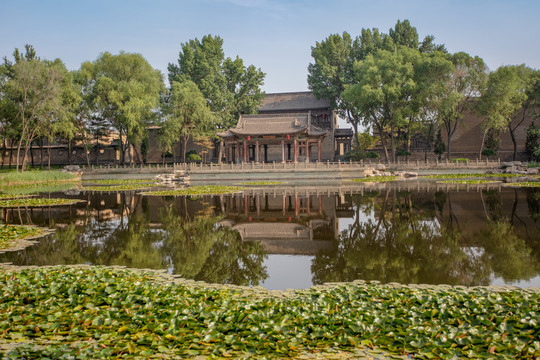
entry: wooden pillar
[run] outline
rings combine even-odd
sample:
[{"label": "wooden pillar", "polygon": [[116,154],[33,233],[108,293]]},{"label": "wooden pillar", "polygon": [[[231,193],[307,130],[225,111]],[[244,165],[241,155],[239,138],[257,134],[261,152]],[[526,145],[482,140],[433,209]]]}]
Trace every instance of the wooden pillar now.
[{"label": "wooden pillar", "polygon": [[306,162],[309,162],[310,160],[309,146],[309,142],[307,138],[306,139],[305,147],[306,149],[305,155],[306,157]]},{"label": "wooden pillar", "polygon": [[318,161],[321,162],[321,161],[322,156],[321,158],[322,153],[321,148],[322,142],[320,138],[318,140]]},{"label": "wooden pillar", "polygon": [[260,162],[260,156],[259,143],[257,139],[255,142],[255,160],[256,162]]},{"label": "wooden pillar", "polygon": [[282,159],[282,163],[285,163],[285,141],[283,140],[281,141]]},{"label": "wooden pillar", "polygon": [[298,147],[297,140],[295,137],[294,142],[294,163],[298,162],[297,161],[297,149]]},{"label": "wooden pillar", "polygon": [[218,163],[220,163],[220,165],[222,161],[223,151],[224,142],[222,138],[220,141],[219,147],[218,158]]},{"label": "wooden pillar", "polygon": [[243,162],[247,162],[247,142],[248,141],[244,140],[243,145]]}]

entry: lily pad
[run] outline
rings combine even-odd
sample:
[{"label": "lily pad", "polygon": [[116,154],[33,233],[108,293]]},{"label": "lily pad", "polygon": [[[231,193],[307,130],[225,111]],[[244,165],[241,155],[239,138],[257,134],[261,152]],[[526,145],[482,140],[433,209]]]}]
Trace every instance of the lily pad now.
[{"label": "lily pad", "polygon": [[399,179],[399,177],[395,176],[375,176],[371,177],[362,178],[354,179],[350,180],[354,182],[359,182],[363,183],[368,182],[388,182],[395,181]]},{"label": "lily pad", "polygon": [[19,198],[17,199],[12,199],[0,200],[0,208],[23,207],[43,207],[54,206],[71,205],[80,202],[84,202],[84,200],[75,199],[55,198]]},{"label": "lily pad", "polygon": [[132,184],[130,185],[123,185],[101,186],[87,186],[83,187],[83,190],[88,191],[101,191],[106,192],[113,191],[111,192],[118,191],[126,191],[143,190],[152,187],[159,186],[156,184]]},{"label": "lily pad", "polygon": [[150,196],[178,196],[195,195],[218,194],[222,194],[239,193],[246,189],[241,187],[236,186],[214,185],[201,185],[199,186],[193,186],[188,188],[175,190],[154,191],[141,193],[141,195]]}]

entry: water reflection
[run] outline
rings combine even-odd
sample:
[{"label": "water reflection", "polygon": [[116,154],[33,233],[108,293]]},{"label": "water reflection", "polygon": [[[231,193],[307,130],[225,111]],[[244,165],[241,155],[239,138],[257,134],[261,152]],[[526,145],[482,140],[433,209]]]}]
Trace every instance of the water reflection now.
[{"label": "water reflection", "polygon": [[351,281],[357,279],[373,279],[385,282],[484,285],[500,281],[511,283],[540,278],[540,236],[538,230],[540,215],[540,192],[536,189],[499,189],[464,191],[389,186],[376,190],[308,188],[255,191],[242,195],[195,197],[142,197],[132,193],[81,193],[61,196],[83,198],[86,202],[70,206],[39,209],[5,209],[0,211],[3,222],[31,224],[58,228],[56,233],[44,239],[37,245],[18,252],[0,254],[0,261],[23,265],[78,264],[124,265],[128,267],[166,269],[171,273],[198,280],[254,286],[261,284],[270,288],[305,287],[330,281]]}]

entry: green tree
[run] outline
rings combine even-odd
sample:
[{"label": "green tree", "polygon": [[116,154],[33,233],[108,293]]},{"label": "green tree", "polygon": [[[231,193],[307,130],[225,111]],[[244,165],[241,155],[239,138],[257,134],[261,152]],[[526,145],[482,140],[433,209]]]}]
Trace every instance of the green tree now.
[{"label": "green tree", "polygon": [[182,141],[182,161],[186,162],[186,149],[187,143],[190,138],[197,140],[210,136],[214,130],[214,117],[208,106],[207,102],[196,84],[191,81],[187,80],[182,82],[173,81],[172,83],[167,102],[163,105],[163,109],[166,119],[160,132],[159,138],[160,146],[164,151],[174,153],[174,146],[180,141]]},{"label": "green tree", "polygon": [[161,72],[152,68],[150,64],[139,54],[121,52],[117,56],[106,52],[100,55],[93,63],[83,63],[82,68],[90,74],[91,78],[88,85],[88,90],[91,94],[90,99],[97,116],[108,122],[110,126],[117,130],[119,134],[121,157],[121,162],[125,164],[125,153],[131,144],[138,155],[138,150],[146,132],[145,127],[156,115],[156,111],[159,106],[160,96],[164,89],[163,81]]},{"label": "green tree", "polygon": [[216,127],[220,129],[226,129],[235,125],[240,113],[255,114],[264,96],[261,87],[264,81],[265,74],[259,69],[252,65],[246,67],[239,57],[233,59],[225,57],[223,49],[223,40],[218,36],[206,35],[200,41],[196,38],[186,43],[182,43],[177,64],[169,63],[168,68],[168,76],[171,86],[174,81],[181,82],[189,80],[196,84],[200,91],[206,99],[211,110],[216,118]]},{"label": "green tree", "polygon": [[364,61],[355,62],[355,84],[347,88],[343,93],[343,97],[363,114],[365,123],[374,127],[379,134],[384,151],[386,160],[389,160],[386,136],[387,129],[390,136],[391,159],[395,162],[395,151],[396,147],[395,138],[396,129],[408,123],[408,118],[414,110],[411,105],[413,104],[412,100],[417,90],[417,84],[414,80],[414,67],[420,62],[421,56],[418,50],[401,47],[393,52],[381,50],[372,55],[368,55]]},{"label": "green tree", "polygon": [[2,98],[2,114],[12,117],[9,123],[15,128],[18,135],[16,169],[24,171],[29,150],[33,141],[41,134],[48,130],[53,131],[61,127],[56,124],[63,122],[69,118],[69,109],[73,100],[67,95],[69,86],[69,78],[66,78],[67,72],[64,65],[60,60],[48,61],[38,58],[32,46],[26,44],[24,57],[17,48],[14,52],[14,62],[10,62],[7,58],[4,58],[3,73],[5,77],[0,91]]},{"label": "green tree", "polygon": [[516,160],[517,150],[516,129],[523,124],[527,117],[532,114],[533,106],[538,100],[536,97],[535,88],[540,80],[540,72],[523,65],[516,66],[502,66],[490,74],[485,91],[483,91],[479,106],[481,112],[487,116],[485,121],[489,127],[500,129],[505,127],[510,134],[513,144],[513,160]]},{"label": "green tree", "polygon": [[464,52],[460,52],[447,56],[454,66],[447,80],[441,83],[442,87],[438,95],[434,100],[434,105],[437,110],[437,122],[446,130],[447,140],[447,154],[449,159],[451,155],[451,140],[463,118],[465,112],[474,106],[473,100],[479,96],[484,89],[487,79],[487,67],[482,59],[477,56],[473,57]]}]

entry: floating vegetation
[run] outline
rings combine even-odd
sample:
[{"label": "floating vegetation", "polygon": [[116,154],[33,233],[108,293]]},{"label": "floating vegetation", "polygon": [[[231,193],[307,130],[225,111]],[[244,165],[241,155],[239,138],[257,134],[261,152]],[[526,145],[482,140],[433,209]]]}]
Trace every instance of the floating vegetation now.
[{"label": "floating vegetation", "polygon": [[529,175],[519,174],[493,173],[487,174],[473,173],[471,174],[449,174],[429,175],[423,176],[423,178],[432,179],[460,179],[487,178],[504,178],[521,177],[525,177]]},{"label": "floating vegetation", "polygon": [[87,180],[83,181],[84,184],[99,185],[120,185],[141,184],[147,184],[155,182],[151,179],[101,179],[99,180]]},{"label": "floating vegetation", "polygon": [[33,184],[15,185],[1,186],[0,191],[12,195],[29,195],[43,193],[61,192],[70,190],[78,187],[79,183],[69,182],[65,182],[61,183],[50,183],[45,185],[41,184]]},{"label": "floating vegetation", "polygon": [[69,205],[74,204],[80,202],[84,202],[84,200],[75,199],[55,198],[19,198],[13,199],[0,200],[0,208],[23,207],[41,207],[54,206]]},{"label": "floating vegetation", "polygon": [[19,198],[26,198],[31,197],[34,195],[30,195],[8,194],[0,194],[0,200],[14,199]]},{"label": "floating vegetation", "polygon": [[416,358],[537,358],[540,354],[540,329],[537,315],[540,310],[540,294],[537,290],[497,289],[438,286],[392,286],[361,282],[317,287],[276,296],[265,290],[229,288],[225,286],[203,286],[172,278],[160,279],[156,274],[97,267],[54,267],[25,269],[18,272],[6,272],[0,279],[2,298],[0,305],[0,345],[10,344],[5,354],[9,358],[118,358],[126,356],[137,358],[296,358],[328,351],[350,353],[366,348],[381,350],[386,354]]},{"label": "floating vegetation", "polygon": [[83,187],[83,190],[88,191],[94,191],[111,192],[126,191],[143,190],[151,187],[160,186],[157,184],[133,184],[129,185],[123,185],[101,186],[89,186]]},{"label": "floating vegetation", "polygon": [[202,185],[198,186],[193,186],[188,188],[175,190],[154,191],[141,193],[141,195],[154,196],[178,196],[195,195],[218,194],[222,194],[237,193],[241,192],[246,189],[241,187],[236,186],[214,185]]},{"label": "floating vegetation", "polygon": [[0,225],[0,249],[4,249],[9,247],[17,240],[21,240],[29,238],[38,236],[44,234],[44,230],[36,227],[24,225]]},{"label": "floating vegetation", "polygon": [[534,182],[521,182],[509,183],[505,183],[505,186],[518,187],[540,187],[540,182],[536,182],[536,181]]},{"label": "floating vegetation", "polygon": [[397,176],[375,176],[371,177],[361,178],[356,179],[352,179],[351,181],[356,182],[389,182],[398,180],[400,178]]},{"label": "floating vegetation", "polygon": [[279,181],[252,181],[250,182],[243,182],[235,184],[237,185],[245,185],[256,186],[271,185],[275,185],[284,184],[287,182]]},{"label": "floating vegetation", "polygon": [[446,184],[460,184],[458,185],[465,184],[471,184],[475,185],[490,184],[501,183],[501,181],[495,180],[468,180],[464,179],[466,180],[455,180],[437,181],[437,183]]}]

